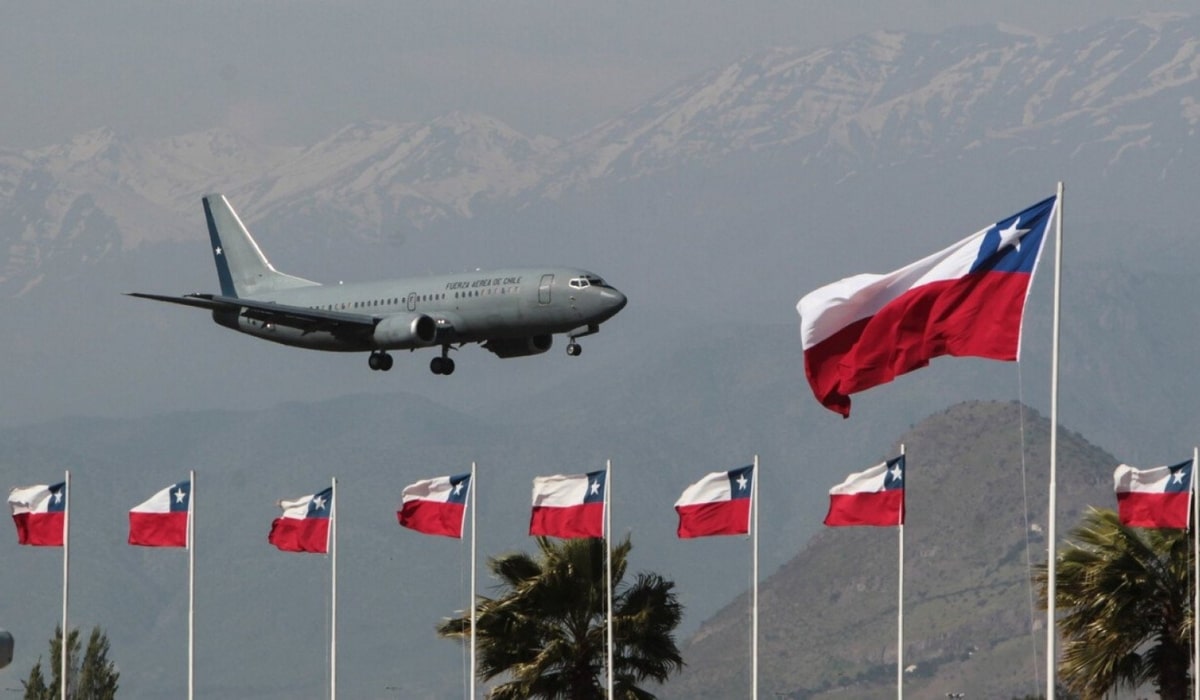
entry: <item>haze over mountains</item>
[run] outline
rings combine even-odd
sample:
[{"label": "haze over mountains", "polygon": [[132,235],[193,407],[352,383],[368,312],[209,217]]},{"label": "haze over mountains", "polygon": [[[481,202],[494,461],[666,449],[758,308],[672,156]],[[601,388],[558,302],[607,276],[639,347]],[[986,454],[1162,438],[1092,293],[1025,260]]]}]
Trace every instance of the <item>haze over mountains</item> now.
[{"label": "haze over mountains", "polygon": [[[357,542],[347,556],[345,626],[362,634],[343,648],[344,691],[365,698],[430,671],[405,697],[444,697],[457,678],[454,645],[430,641],[433,622],[462,604],[444,578],[459,575],[460,550],[398,532],[390,515],[404,483],[481,462],[495,536],[480,551],[521,546],[529,477],[615,461],[614,492],[635,542],[634,565],[676,577],[688,605],[688,632],[745,588],[742,542],[674,543],[670,502],[700,474],[764,457],[764,574],[787,562],[819,526],[827,487],[878,459],[918,420],[966,398],[1018,399],[1045,410],[1052,250],[1032,293],[1022,366],[948,360],[856,399],[854,417],[844,422],[815,404],[804,382],[793,304],[805,291],[848,274],[897,268],[1051,194],[1056,180],[1066,181],[1062,405],[1063,424],[1127,462],[1158,465],[1187,453],[1196,435],[1195,300],[1197,125],[1200,121],[1200,15],[1113,20],[1046,37],[987,26],[928,35],[879,32],[813,52],[774,48],[696,77],[627,114],[564,141],[522,134],[488,115],[456,112],[422,124],[357,122],[311,145],[266,146],[218,129],[150,140],[124,133],[119,123],[40,150],[0,153],[0,354],[5,360],[0,471],[14,484],[49,479],[68,466],[96,497],[79,515],[105,520],[82,538],[76,620],[108,627],[130,697],[178,697],[181,575],[166,558],[123,548],[124,510],[197,467],[199,499],[215,498],[201,590],[224,621],[200,630],[210,694],[269,698],[320,681],[319,629],[280,622],[302,608],[322,619],[321,562],[273,555],[263,540],[275,500],[307,493],[335,472],[369,516],[343,531]],[[556,347],[547,356],[502,362],[474,347],[461,351],[453,378],[432,377],[425,355],[401,356],[387,377],[367,371],[365,358],[298,351],[239,337],[213,325],[206,314],[125,299],[121,291],[191,292],[216,286],[198,197],[209,190],[227,193],[277,268],[323,282],[541,263],[577,264],[600,273],[630,297],[630,306],[571,359]],[[17,669],[28,669],[54,624],[57,590],[54,553],[23,551],[0,537],[0,558],[41,583],[35,597],[0,600],[0,624],[19,633]],[[285,623],[287,643],[244,647]],[[16,568],[4,566],[0,588],[16,591]]]}]

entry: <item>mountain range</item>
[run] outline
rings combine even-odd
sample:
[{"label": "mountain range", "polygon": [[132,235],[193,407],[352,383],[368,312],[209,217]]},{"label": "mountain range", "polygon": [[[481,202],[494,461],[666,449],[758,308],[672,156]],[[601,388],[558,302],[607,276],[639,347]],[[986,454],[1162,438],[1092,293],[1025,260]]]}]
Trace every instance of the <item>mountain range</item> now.
[{"label": "mountain range", "polygon": [[[910,440],[948,466],[978,433],[962,411],[1010,426],[1013,400],[1044,413],[1049,399],[1051,250],[1031,292],[1020,364],[949,360],[856,398],[854,417],[844,422],[815,403],[804,381],[793,306],[801,294],[844,275],[898,268],[1051,194],[1065,180],[1061,422],[1099,446],[1078,448],[1096,470],[1078,501],[1095,503],[1113,460],[1160,465],[1189,452],[1200,416],[1190,330],[1200,325],[1191,268],[1200,246],[1191,230],[1200,213],[1196,196],[1200,15],[1116,19],[1045,37],[1002,27],[964,27],[936,34],[875,33],[817,50],[772,48],[686,81],[628,113],[569,138],[529,137],[487,115],[457,112],[417,125],[362,120],[310,145],[265,144],[219,128],[162,139],[144,139],[113,124],[62,143],[0,151],[0,352],[5,400],[0,407],[0,470],[14,486],[73,470],[83,497],[75,608],[80,622],[108,628],[130,698],[179,697],[180,557],[122,547],[124,510],[196,467],[198,503],[220,499],[200,517],[200,651],[207,694],[282,698],[320,685],[324,570],[319,561],[276,555],[262,541],[276,500],[310,493],[335,472],[364,515],[346,521],[344,688],[353,697],[444,697],[457,692],[462,660],[452,643],[432,641],[432,625],[461,606],[462,549],[397,532],[392,511],[403,484],[479,462],[491,533],[481,553],[520,547],[530,476],[590,468],[613,458],[618,530],[634,535],[633,566],[675,577],[687,608],[688,670],[678,698],[706,683],[710,641],[736,637],[744,571],[711,561],[744,561],[745,542],[675,543],[670,502],[700,474],[763,458],[763,564],[774,600],[794,599],[798,568],[825,574],[812,585],[830,586],[844,567],[828,543],[861,542],[884,562],[888,545],[869,534],[817,533],[828,487]],[[209,190],[227,193],[278,269],[324,281],[545,263],[577,264],[600,273],[629,296],[631,304],[573,359],[560,352],[504,362],[467,347],[452,379],[431,376],[421,358],[399,358],[389,377],[367,371],[363,358],[298,351],[233,336],[199,313],[123,298],[122,291],[189,292],[216,288],[198,197]],[[56,552],[22,551],[3,541],[0,586],[0,623],[18,634],[17,670],[33,664],[57,617]],[[766,661],[763,680],[794,696],[862,686],[888,665],[887,636],[838,652],[839,668]],[[1009,608],[1020,561],[1006,548],[1003,569],[982,567],[1007,593],[974,594],[1013,640],[1026,616]],[[938,627],[909,651],[918,667],[961,653],[979,635]],[[967,399],[1000,401],[956,407],[940,441],[913,426]],[[887,593],[878,601],[844,595],[829,604],[887,616]],[[966,667],[945,660],[929,678],[941,684]],[[1011,431],[994,446],[1011,465]],[[766,628],[772,638],[797,643],[784,628]],[[1023,535],[1006,523],[1004,547]],[[826,619],[814,639],[839,628]]]}]

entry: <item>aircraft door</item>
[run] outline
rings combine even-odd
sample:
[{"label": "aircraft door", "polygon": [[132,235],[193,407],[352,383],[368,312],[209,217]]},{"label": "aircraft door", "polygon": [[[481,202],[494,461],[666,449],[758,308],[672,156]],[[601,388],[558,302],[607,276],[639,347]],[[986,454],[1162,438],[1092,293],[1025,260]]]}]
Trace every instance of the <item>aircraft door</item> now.
[{"label": "aircraft door", "polygon": [[410,293],[407,297],[406,302],[407,310],[411,311],[415,311],[416,305],[417,295],[414,293]]},{"label": "aircraft door", "polygon": [[551,289],[554,278],[554,274],[544,274],[541,279],[538,290],[538,301],[539,305],[548,305],[551,301]]}]

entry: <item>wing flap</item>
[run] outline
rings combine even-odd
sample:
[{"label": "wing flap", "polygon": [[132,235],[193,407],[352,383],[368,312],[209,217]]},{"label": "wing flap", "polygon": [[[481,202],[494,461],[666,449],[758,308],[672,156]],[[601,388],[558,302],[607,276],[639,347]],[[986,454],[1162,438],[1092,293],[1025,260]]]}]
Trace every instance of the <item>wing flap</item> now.
[{"label": "wing flap", "polygon": [[338,335],[352,336],[372,333],[379,320],[376,316],[315,309],[234,297],[209,294],[190,294],[182,296],[173,296],[142,293],[127,293],[129,296],[217,311],[233,311],[243,316],[259,321],[298,329],[307,333],[325,331]]}]

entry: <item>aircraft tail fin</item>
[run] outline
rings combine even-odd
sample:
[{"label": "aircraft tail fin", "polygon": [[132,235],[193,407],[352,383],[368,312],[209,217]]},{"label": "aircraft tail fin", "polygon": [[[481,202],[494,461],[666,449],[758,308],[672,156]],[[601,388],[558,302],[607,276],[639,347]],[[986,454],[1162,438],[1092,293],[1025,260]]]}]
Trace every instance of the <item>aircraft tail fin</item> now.
[{"label": "aircraft tail fin", "polygon": [[209,233],[222,294],[230,297],[249,296],[277,290],[317,285],[318,283],[282,273],[274,269],[248,231],[224,195],[210,194],[202,198]]}]

